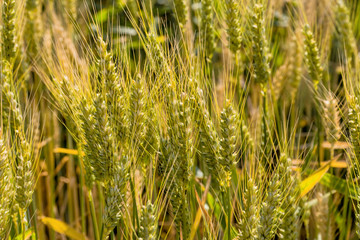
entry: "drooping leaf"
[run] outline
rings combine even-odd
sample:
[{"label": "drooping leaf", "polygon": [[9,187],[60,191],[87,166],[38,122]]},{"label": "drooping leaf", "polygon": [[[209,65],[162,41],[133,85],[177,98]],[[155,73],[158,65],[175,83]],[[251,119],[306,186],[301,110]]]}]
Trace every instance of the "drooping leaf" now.
[{"label": "drooping leaf", "polygon": [[332,160],[328,162],[324,165],[318,169],[300,183],[300,197],[301,197],[305,196],[308,192],[314,188],[314,187],[322,178],[329,169],[332,163],[338,161],[336,160],[340,157],[338,156]]},{"label": "drooping leaf", "polygon": [[75,240],[86,240],[86,237],[81,233],[77,231],[76,230],[65,223],[59,220],[52,218],[46,217],[42,217],[41,220],[44,224],[56,232],[60,234],[66,235],[68,237]]}]

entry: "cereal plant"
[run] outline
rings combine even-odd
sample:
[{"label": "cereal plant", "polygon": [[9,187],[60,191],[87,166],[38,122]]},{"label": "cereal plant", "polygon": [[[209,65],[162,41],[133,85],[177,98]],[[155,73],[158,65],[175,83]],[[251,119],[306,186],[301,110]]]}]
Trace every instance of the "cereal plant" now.
[{"label": "cereal plant", "polygon": [[0,57],[0,239],[43,240],[71,239],[80,240],[131,239],[154,240],[162,239],[191,240],[200,239],[249,240],[360,239],[360,51],[360,3],[355,0],[173,0],[1,0]]}]

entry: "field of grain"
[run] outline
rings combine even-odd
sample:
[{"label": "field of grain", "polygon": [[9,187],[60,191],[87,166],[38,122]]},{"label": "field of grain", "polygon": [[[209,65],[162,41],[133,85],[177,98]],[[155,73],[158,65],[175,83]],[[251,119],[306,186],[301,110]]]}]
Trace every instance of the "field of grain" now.
[{"label": "field of grain", "polygon": [[175,240],[351,240],[360,239],[360,61],[360,2],[356,0],[17,0],[0,0],[1,18],[0,27],[0,240],[67,240],[103,240],[108,239]]}]

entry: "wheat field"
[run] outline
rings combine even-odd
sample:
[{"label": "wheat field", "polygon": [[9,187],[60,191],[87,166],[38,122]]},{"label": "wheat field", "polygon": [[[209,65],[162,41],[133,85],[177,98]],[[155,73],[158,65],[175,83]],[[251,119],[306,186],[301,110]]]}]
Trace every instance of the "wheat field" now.
[{"label": "wheat field", "polygon": [[360,77],[360,2],[355,0],[60,0],[1,0],[0,57],[0,239],[25,240],[101,240],[130,239],[153,240],[234,240],[347,240],[360,239]]}]

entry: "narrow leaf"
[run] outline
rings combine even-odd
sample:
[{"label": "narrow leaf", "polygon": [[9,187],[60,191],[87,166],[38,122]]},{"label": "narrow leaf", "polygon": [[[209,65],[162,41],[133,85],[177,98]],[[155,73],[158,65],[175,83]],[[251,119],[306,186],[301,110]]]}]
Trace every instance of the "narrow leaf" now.
[{"label": "narrow leaf", "polygon": [[52,151],[55,153],[62,153],[72,155],[78,155],[78,150],[72,149],[60,148],[56,148]]},{"label": "narrow leaf", "polygon": [[68,237],[75,240],[85,240],[86,238],[85,236],[74,229],[65,223],[59,220],[53,218],[45,217],[44,217],[40,219],[44,224],[55,231],[55,232],[66,235]]},{"label": "narrow leaf", "polygon": [[356,186],[352,183],[349,183],[345,180],[328,173],[326,173],[321,180],[320,183],[325,186],[331,189],[335,190],[340,193],[353,199],[357,200],[357,194],[359,191]]},{"label": "narrow leaf", "polygon": [[102,23],[107,20],[109,16],[113,14],[114,10],[114,8],[110,7],[112,8],[105,8],[99,11],[95,16],[95,20],[98,24]]},{"label": "narrow leaf", "polygon": [[[18,240],[29,239],[33,234],[33,229],[29,229],[25,232],[26,233],[22,233],[18,235],[14,238],[14,240]],[[24,234],[24,238],[23,235],[23,234]]]},{"label": "narrow leaf", "polygon": [[303,180],[300,184],[300,188],[301,192],[300,193],[300,197],[301,197],[305,196],[308,192],[314,188],[314,187],[322,178],[329,169],[331,164],[334,162],[336,162],[339,157],[339,155],[332,160],[328,162],[313,173],[307,178]]},{"label": "narrow leaf", "polygon": [[199,207],[196,214],[195,220],[192,227],[190,235],[190,238],[191,240],[194,239],[196,232],[200,223],[201,218],[202,214],[202,208],[204,213],[206,211],[204,207],[202,206],[204,205],[206,201],[206,197],[208,193],[210,187],[211,177],[209,177],[209,178],[206,185],[205,190],[202,196],[202,200],[200,201],[198,198],[198,197],[197,193],[195,193],[197,198],[198,204],[199,202]]}]

